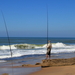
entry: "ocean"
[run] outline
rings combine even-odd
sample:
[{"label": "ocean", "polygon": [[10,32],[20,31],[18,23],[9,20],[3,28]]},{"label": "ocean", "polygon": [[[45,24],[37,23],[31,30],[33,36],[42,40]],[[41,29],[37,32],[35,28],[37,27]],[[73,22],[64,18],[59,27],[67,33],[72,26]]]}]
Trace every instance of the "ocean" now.
[{"label": "ocean", "polygon": [[[0,63],[7,62],[11,60],[19,60],[14,62],[22,62],[33,63],[29,61],[34,61],[34,63],[38,62],[39,59],[39,62],[44,59],[45,59],[45,55],[47,50],[46,47],[47,43],[47,38],[45,37],[10,37],[10,41],[12,53],[12,59],[11,56],[10,49],[8,41],[8,38],[6,37],[0,37]],[[68,58],[75,57],[75,38],[71,38],[65,37],[67,38],[57,37],[49,37],[48,39],[51,40],[52,46],[51,55],[51,59],[60,58]],[[21,60],[24,59],[26,60]]]}]

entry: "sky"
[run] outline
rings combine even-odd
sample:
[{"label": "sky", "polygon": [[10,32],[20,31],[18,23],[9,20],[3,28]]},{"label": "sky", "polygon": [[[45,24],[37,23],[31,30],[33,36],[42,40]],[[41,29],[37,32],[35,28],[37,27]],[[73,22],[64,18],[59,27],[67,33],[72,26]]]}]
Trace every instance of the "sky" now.
[{"label": "sky", "polygon": [[48,36],[51,37],[75,37],[75,32],[74,34],[75,30],[75,0],[0,0],[0,37],[5,37],[7,36],[6,31],[5,25],[4,22],[1,11],[2,10],[3,12],[6,23],[6,24],[8,31],[10,37],[47,37],[47,5],[48,7]]}]

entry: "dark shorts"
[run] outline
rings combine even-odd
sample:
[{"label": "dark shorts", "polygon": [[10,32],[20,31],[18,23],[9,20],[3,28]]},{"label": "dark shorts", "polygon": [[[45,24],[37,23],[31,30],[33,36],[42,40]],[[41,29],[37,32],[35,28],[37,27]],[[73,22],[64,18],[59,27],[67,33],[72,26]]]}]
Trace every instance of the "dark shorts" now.
[{"label": "dark shorts", "polygon": [[50,56],[51,54],[51,48],[49,49],[47,49],[47,53],[46,54]]}]

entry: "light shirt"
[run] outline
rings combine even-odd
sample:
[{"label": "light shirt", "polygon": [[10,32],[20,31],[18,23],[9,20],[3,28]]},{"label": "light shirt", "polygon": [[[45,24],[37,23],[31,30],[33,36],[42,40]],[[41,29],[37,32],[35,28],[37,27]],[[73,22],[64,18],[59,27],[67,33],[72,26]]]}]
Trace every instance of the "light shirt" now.
[{"label": "light shirt", "polygon": [[48,43],[47,48],[52,48],[52,47],[51,43]]}]

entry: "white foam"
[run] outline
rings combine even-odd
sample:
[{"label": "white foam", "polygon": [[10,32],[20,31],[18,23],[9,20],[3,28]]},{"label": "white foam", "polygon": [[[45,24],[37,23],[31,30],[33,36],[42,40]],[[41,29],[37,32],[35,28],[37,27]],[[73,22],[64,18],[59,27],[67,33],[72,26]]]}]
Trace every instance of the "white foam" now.
[{"label": "white foam", "polygon": [[59,42],[55,44],[52,44],[52,47],[65,47],[66,45],[62,43],[59,43]]},{"label": "white foam", "polygon": [[[38,46],[34,49],[17,49],[13,46],[15,45],[12,45],[12,49],[13,57],[17,57],[25,55],[29,55],[38,54],[46,54],[47,48],[46,50],[46,45],[48,44],[46,44],[40,47]],[[59,43],[54,43],[52,44],[52,48],[51,53],[64,53],[62,52],[66,53],[75,52],[75,45],[67,45],[63,43],[61,43],[57,42]],[[0,59],[3,58],[10,58],[11,57],[9,48],[6,46],[2,46],[4,47],[0,49],[6,49],[4,50],[0,50],[0,56],[1,54]],[[7,51],[7,49],[8,49],[8,50]]]},{"label": "white foam", "polygon": [[42,47],[45,48],[46,48],[47,44],[46,44]]},{"label": "white foam", "polygon": [[[2,45],[4,46],[0,46],[0,50],[3,50],[10,49],[10,47],[8,46]],[[11,45],[11,50],[12,49],[16,49],[17,48],[13,45]]]}]

